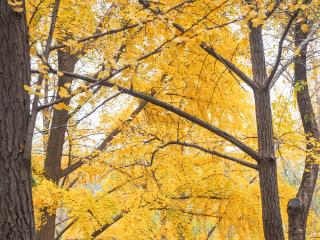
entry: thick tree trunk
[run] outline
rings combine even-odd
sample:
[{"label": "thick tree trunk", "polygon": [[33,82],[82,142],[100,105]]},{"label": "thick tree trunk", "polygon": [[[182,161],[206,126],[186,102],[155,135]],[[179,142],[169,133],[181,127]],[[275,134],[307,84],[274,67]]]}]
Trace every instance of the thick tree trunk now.
[{"label": "thick tree trunk", "polygon": [[20,13],[14,12],[5,0],[1,0],[0,3],[0,166],[0,239],[13,240],[21,239],[26,240],[28,239],[33,240],[35,236],[32,197],[31,186],[32,188],[31,163],[30,158],[24,159],[23,154],[27,131],[30,99],[23,86],[29,84],[30,78],[30,68],[28,38],[28,33],[25,16],[25,12]]},{"label": "thick tree trunk", "polygon": [[[52,181],[58,185],[60,179],[61,173],[61,161],[63,152],[63,148],[65,140],[65,133],[66,133],[69,116],[68,111],[64,110],[59,110],[53,109],[53,115],[50,134],[48,140],[46,157],[44,165],[44,175],[47,179]],[[54,239],[55,233],[55,224],[56,214],[51,215],[47,212],[45,212],[43,220],[44,222],[38,234],[40,240],[50,240]],[[58,64],[59,70],[64,71],[73,72],[76,63],[78,58],[72,56],[68,53],[60,51],[58,51]],[[72,78],[63,76],[58,78],[58,87],[65,87],[65,84],[72,83]],[[65,98],[63,102],[67,105],[70,103],[70,98]],[[56,99],[61,98],[58,91]]]},{"label": "thick tree trunk", "polygon": [[282,226],[282,220],[280,210],[279,196],[277,180],[277,169],[274,151],[274,143],[270,102],[270,95],[268,90],[260,90],[255,93],[256,115],[258,132],[259,146],[259,151],[264,158],[259,164],[259,174],[262,205],[262,212],[264,229],[265,239],[267,240],[284,239],[284,236]]},{"label": "thick tree trunk", "polygon": [[284,238],[280,208],[278,187],[277,180],[277,168],[275,156],[272,117],[270,98],[270,93],[268,87],[265,86],[267,76],[266,71],[264,50],[261,27],[253,28],[255,27],[250,26],[251,30],[250,35],[250,45],[253,79],[260,87],[254,91],[256,114],[257,130],[258,136],[259,152],[264,158],[258,163],[259,169],[260,186],[262,205],[262,210],[264,233],[265,240],[283,240]]},{"label": "thick tree trunk", "polygon": [[[307,142],[306,148],[308,152],[305,162],[305,168],[296,198],[290,200],[287,207],[289,220],[289,240],[302,240],[306,239],[306,232],[307,220],[313,194],[318,176],[319,166],[316,162],[316,147],[313,140],[319,141],[319,132],[308,88],[306,62],[307,56],[307,45],[301,49],[300,54],[295,57],[294,62],[294,74],[295,84],[302,85],[301,90],[297,92],[297,100],[300,114]],[[303,33],[301,30],[301,23],[295,25],[295,45],[299,46],[303,40],[307,37],[307,33]]]}]

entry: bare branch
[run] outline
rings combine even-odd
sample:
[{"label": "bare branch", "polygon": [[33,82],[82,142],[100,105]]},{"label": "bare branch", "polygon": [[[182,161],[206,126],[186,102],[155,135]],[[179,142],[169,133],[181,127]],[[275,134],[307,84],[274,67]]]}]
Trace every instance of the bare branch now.
[{"label": "bare branch", "polygon": [[196,1],[194,0],[186,0],[172,7],[166,11],[160,14],[163,14],[161,15],[166,14],[174,10],[176,10],[180,8],[186,4],[190,4]]},{"label": "bare branch", "polygon": [[[286,61],[283,65],[281,69],[278,70],[278,71],[271,80],[269,87],[271,89],[283,73],[293,62],[295,56],[294,55]],[[310,31],[307,38],[298,46],[298,49],[302,49],[303,48],[310,42],[317,31],[320,27],[320,21],[316,22]]]},{"label": "bare branch", "polygon": [[[32,145],[33,134],[36,122],[38,112],[37,110],[39,102],[39,96],[35,95],[33,100],[31,114],[28,125],[27,133],[27,137],[24,151],[23,156],[24,159],[30,159],[31,157]],[[55,3],[53,10],[50,28],[47,41],[46,44],[44,54],[44,59],[47,63],[48,61],[49,56],[50,52],[50,49],[57,19],[60,4],[60,0],[56,0]],[[38,79],[37,81],[37,85],[42,85],[44,79],[43,74],[40,74]],[[40,90],[36,90],[37,92]]]},{"label": "bare branch", "polygon": [[271,17],[272,15],[280,5],[283,1],[284,0],[276,0],[276,2],[273,7],[269,12],[268,10],[266,14],[267,18],[267,19]]},{"label": "bare branch", "polygon": [[299,11],[298,9],[290,19],[283,33],[279,42],[277,56],[275,64],[269,76],[266,81],[266,85],[265,87],[269,88],[270,83],[271,85],[272,80],[276,73],[278,68],[281,61],[281,59],[283,47],[284,42],[294,21],[297,17],[299,13]]},{"label": "bare branch", "polygon": [[200,47],[204,50],[210,55],[223,64],[230,70],[233,72],[249,86],[253,89],[255,89],[259,88],[259,85],[256,83],[245,74],[238,68],[232,63],[225,58],[220,55],[211,47],[206,44],[208,43],[202,42],[200,46]]},{"label": "bare branch", "polygon": [[60,5],[60,0],[56,0],[55,3],[54,9],[53,10],[51,23],[48,37],[46,45],[45,50],[44,56],[47,61],[49,56],[51,44],[52,43],[53,35],[55,27],[57,20],[58,13]]}]

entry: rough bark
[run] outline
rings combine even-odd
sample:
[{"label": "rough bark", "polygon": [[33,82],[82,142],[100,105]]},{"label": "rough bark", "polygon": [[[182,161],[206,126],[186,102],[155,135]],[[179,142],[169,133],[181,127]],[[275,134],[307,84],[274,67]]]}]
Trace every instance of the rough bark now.
[{"label": "rough bark", "polygon": [[[61,110],[53,109],[53,114],[50,135],[48,140],[48,144],[45,162],[44,168],[45,172],[44,175],[47,179],[51,180],[57,184],[60,178],[61,168],[61,159],[63,151],[63,148],[69,115],[67,110]],[[67,52],[58,51],[58,58],[59,70],[64,71],[69,71],[73,72],[75,65],[77,61],[77,58],[70,56]],[[72,83],[72,78],[64,76],[60,76],[58,80],[58,88],[63,87],[65,88],[65,84]],[[63,103],[69,106],[70,98],[64,98]],[[56,99],[62,98],[61,97],[58,90],[57,94]]]},{"label": "rough bark", "polygon": [[268,90],[255,91],[256,116],[258,133],[259,149],[260,154],[264,156],[263,160],[258,163],[259,171],[260,187],[262,203],[262,212],[265,240],[276,240],[284,239],[284,236],[282,226],[282,220],[280,210],[279,196],[277,180],[277,171],[276,160],[274,156],[274,147],[273,138],[272,119],[270,103],[270,95]]},{"label": "rough bark", "polygon": [[[308,152],[305,161],[305,168],[299,188],[295,198],[290,200],[287,207],[289,222],[289,240],[302,240],[306,239],[306,232],[307,220],[312,199],[313,194],[318,176],[319,166],[316,162],[315,154],[316,156],[315,147],[313,140],[319,141],[319,130],[317,124],[315,115],[312,104],[307,81],[307,70],[306,66],[307,62],[307,44],[301,50],[299,55],[295,56],[294,63],[294,76],[295,84],[300,84],[301,88],[297,93],[297,101],[302,122],[307,141],[306,148]],[[295,45],[298,46],[306,39],[308,33],[303,33],[301,29],[301,22],[295,25]]]},{"label": "rough bark", "polygon": [[[44,174],[45,178],[52,181],[58,185],[60,179],[61,173],[61,162],[63,151],[63,147],[65,139],[65,134],[67,129],[67,125],[69,117],[68,111],[64,110],[58,110],[54,109],[53,114],[50,134],[48,140],[46,155],[44,166]],[[38,233],[39,240],[50,240],[54,239],[55,231],[55,224],[56,214],[51,215],[46,211],[43,217],[43,224]],[[67,53],[59,50],[58,53],[58,60],[59,70],[64,71],[68,71],[73,72],[78,58],[71,56]],[[58,87],[65,87],[64,85],[72,82],[72,78],[64,76],[60,76],[58,80]],[[63,101],[67,106],[70,102],[70,98],[65,98]],[[56,99],[62,98],[61,97],[58,90],[57,94]]]},{"label": "rough bark", "polygon": [[260,88],[254,90],[254,94],[256,111],[256,117],[258,138],[259,152],[263,157],[258,164],[259,170],[260,187],[262,203],[262,210],[264,233],[265,240],[283,240],[284,238],[280,208],[278,187],[277,180],[277,168],[275,156],[271,105],[270,100],[270,93],[268,87],[266,85],[267,78],[265,60],[264,50],[261,27],[253,28],[255,27],[250,26],[251,30],[250,37],[250,45],[253,79],[260,87]]},{"label": "rough bark", "polygon": [[35,235],[31,186],[32,188],[31,164],[30,159],[23,158],[24,145],[26,140],[29,112],[30,99],[23,86],[29,84],[30,80],[30,66],[29,55],[28,32],[25,15],[25,11],[18,13],[13,11],[6,1],[2,0],[0,3],[0,166],[0,239],[13,240],[21,239],[25,240],[30,239],[34,239]]}]

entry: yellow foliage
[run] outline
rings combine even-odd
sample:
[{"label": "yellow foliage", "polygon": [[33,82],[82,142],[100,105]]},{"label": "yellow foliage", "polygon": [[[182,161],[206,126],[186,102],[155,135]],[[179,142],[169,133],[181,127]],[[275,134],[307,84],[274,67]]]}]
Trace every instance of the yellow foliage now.
[{"label": "yellow foliage", "polygon": [[60,102],[62,103],[55,104],[53,107],[57,110],[65,110],[69,111],[73,109],[71,106],[64,104],[66,103]]},{"label": "yellow foliage", "polygon": [[[38,64],[38,70],[49,79],[43,86],[24,87],[27,92],[51,100],[57,95],[62,98],[70,98],[70,105],[60,102],[54,105],[53,109],[69,111],[67,130],[61,158],[61,169],[80,163],[80,167],[61,178],[58,185],[43,178],[43,168],[48,135],[47,129],[43,129],[43,138],[36,136],[34,140],[33,169],[35,182],[33,190],[37,228],[41,227],[44,211],[51,213],[57,212],[60,220],[69,219],[57,227],[60,232],[68,223],[73,223],[61,239],[90,239],[93,233],[106,225],[111,224],[98,238],[103,239],[191,239],[206,239],[209,231],[214,230],[210,239],[263,239],[263,233],[258,172],[196,149],[171,143],[177,141],[196,144],[206,149],[218,151],[254,164],[255,161],[225,140],[186,120],[149,103],[137,116],[131,117],[140,102],[121,93],[116,86],[108,88],[81,81],[75,77],[72,84],[77,89],[71,89],[71,83],[58,86],[57,82],[68,75],[64,68],[52,74],[46,64]],[[240,79],[201,49],[200,44],[204,41],[249,76],[252,76],[248,34],[248,20],[255,27],[274,29],[271,35],[279,34],[278,29],[289,16],[280,14],[269,19],[265,12],[274,9],[274,1],[256,1],[256,5],[244,5],[241,0],[224,1],[216,0],[189,1],[180,7],[181,0],[168,0],[150,1],[152,12],[137,1],[121,0],[81,0],[62,0],[51,46],[64,45],[59,51],[79,59],[74,72],[104,81],[104,86],[113,83],[144,93],[155,93],[155,97],[226,131],[254,149],[258,146],[255,118],[255,112],[252,94]],[[280,200],[282,215],[286,216],[286,204],[295,194],[297,185],[295,173],[299,171],[306,155],[304,148],[306,144],[292,99],[275,91],[272,105],[276,148],[278,163]],[[37,61],[36,53],[44,51],[50,26],[53,0],[26,0],[29,24],[32,46],[32,60]],[[285,1],[289,5],[281,4],[280,10],[309,10],[306,5]],[[58,65],[58,55],[55,49],[48,62],[55,69]],[[101,150],[101,143],[111,134],[115,135]],[[117,33],[107,34],[86,41],[82,39],[113,31]],[[49,129],[52,113],[42,114],[43,119],[49,118]],[[315,221],[317,213],[311,212],[310,222]],[[308,31],[307,26],[302,25],[303,33]],[[155,16],[154,10],[163,13]],[[38,121],[37,126],[46,124]],[[119,31],[131,25],[136,26]]]}]

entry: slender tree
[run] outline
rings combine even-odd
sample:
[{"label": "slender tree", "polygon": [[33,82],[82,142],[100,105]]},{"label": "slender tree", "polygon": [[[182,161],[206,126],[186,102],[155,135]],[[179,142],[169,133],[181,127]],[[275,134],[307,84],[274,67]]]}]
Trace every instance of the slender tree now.
[{"label": "slender tree", "polygon": [[[53,109],[51,126],[51,130],[49,135],[44,166],[44,177],[49,180],[53,181],[55,184],[59,184],[60,177],[61,171],[61,163],[65,138],[66,131],[69,118],[68,110],[61,110]],[[55,234],[55,214],[51,215],[46,212],[44,218],[44,224],[41,228],[39,234],[39,239],[43,240],[48,239],[53,239]],[[73,72],[77,61],[76,57],[62,51],[58,51],[58,66],[60,70],[65,70]],[[72,82],[72,78],[63,76],[58,78],[58,88],[63,87],[67,84],[71,86]],[[71,98],[64,98],[63,103],[67,105],[70,103]],[[57,98],[61,98],[58,90],[57,94]]]},{"label": "slender tree", "polygon": [[302,240],[306,239],[306,235],[307,221],[311,203],[318,177],[319,168],[319,164],[317,160],[318,152],[318,146],[320,134],[318,129],[316,116],[313,108],[309,90],[309,85],[307,79],[307,54],[308,44],[304,44],[301,48],[301,44],[305,41],[308,36],[308,31],[303,32],[303,25],[307,26],[307,22],[300,22],[295,25],[294,31],[295,47],[299,50],[294,59],[294,83],[297,87],[301,86],[297,92],[297,101],[305,135],[306,135],[306,147],[307,155],[305,160],[305,164],[301,182],[296,197],[290,200],[288,204],[289,226],[289,240]]}]

